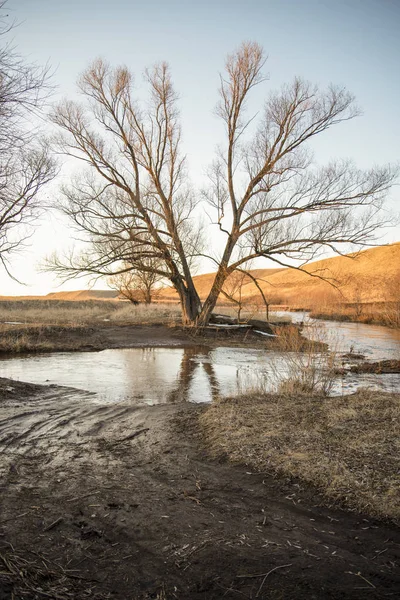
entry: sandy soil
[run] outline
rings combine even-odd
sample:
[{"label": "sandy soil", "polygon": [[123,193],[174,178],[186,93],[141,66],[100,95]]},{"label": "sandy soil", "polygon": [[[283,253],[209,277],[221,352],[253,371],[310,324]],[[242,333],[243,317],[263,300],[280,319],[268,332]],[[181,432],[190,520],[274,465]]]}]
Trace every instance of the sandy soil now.
[{"label": "sandy soil", "polygon": [[35,386],[2,379],[0,383],[1,412],[0,427],[1,475],[0,564],[0,599],[87,598],[143,599],[147,598],[208,600],[224,598],[325,599],[396,598],[400,593],[400,533],[393,523],[382,523],[361,515],[323,508],[319,496],[291,481],[284,481],[210,458],[198,433],[197,419],[202,406],[180,404],[138,408],[129,404],[101,405],[89,394],[65,388]]}]

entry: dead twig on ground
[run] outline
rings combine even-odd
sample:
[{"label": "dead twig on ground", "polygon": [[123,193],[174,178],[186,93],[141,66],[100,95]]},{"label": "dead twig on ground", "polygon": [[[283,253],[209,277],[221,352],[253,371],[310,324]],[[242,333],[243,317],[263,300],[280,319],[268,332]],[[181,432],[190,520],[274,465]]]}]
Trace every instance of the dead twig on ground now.
[{"label": "dead twig on ground", "polygon": [[54,528],[63,521],[63,517],[59,517],[45,528],[44,527],[43,532],[45,532],[49,531]]},{"label": "dead twig on ground", "polygon": [[26,516],[31,511],[27,511],[27,512],[17,515],[13,517],[11,517],[2,521],[0,521],[0,525],[4,523],[5,523],[16,520],[23,517],[24,516]]},{"label": "dead twig on ground", "polygon": [[98,491],[93,491],[80,496],[75,497],[70,499],[67,499],[66,502],[72,502],[78,500],[83,499],[90,496],[99,494],[100,493],[99,489]]},{"label": "dead twig on ground", "polygon": [[260,594],[266,580],[271,573],[279,569],[289,567],[293,564],[291,563],[289,564],[283,565],[275,567],[268,572],[264,577],[258,590],[256,594],[256,596],[257,598]]},{"label": "dead twig on ground", "polygon": [[365,581],[368,585],[375,589],[376,589],[376,586],[373,584],[363,576],[362,577],[361,572],[354,573],[354,572],[349,571],[345,571],[345,573],[353,575],[359,577]]}]

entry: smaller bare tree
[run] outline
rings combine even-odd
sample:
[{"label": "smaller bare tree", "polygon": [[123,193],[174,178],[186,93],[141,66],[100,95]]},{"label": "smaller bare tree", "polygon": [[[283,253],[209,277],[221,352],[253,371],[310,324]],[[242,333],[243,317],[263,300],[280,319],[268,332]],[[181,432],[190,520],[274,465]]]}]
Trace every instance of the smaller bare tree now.
[{"label": "smaller bare tree", "polygon": [[237,314],[237,319],[239,323],[241,318],[241,313],[243,309],[246,302],[246,298],[243,293],[243,289],[245,285],[249,283],[247,275],[245,271],[235,271],[225,282],[221,292],[222,295],[236,306]]},{"label": "smaller bare tree", "polygon": [[[261,282],[268,283],[265,279],[259,278],[250,270],[238,269],[226,280],[221,292],[223,296],[231,302],[236,305],[237,311],[237,318],[240,322],[241,313],[244,307],[250,303],[254,304],[254,294],[250,295],[244,293],[245,287],[252,283],[257,290],[256,294],[264,307],[267,321],[269,320],[269,310],[270,302],[268,294],[263,289]],[[260,302],[256,302],[257,309],[259,306]]]},{"label": "smaller bare tree", "polygon": [[110,277],[109,282],[110,286],[118,291],[120,295],[134,304],[144,303],[149,304],[157,298],[161,289],[159,286],[163,279],[157,272],[150,269],[147,271],[137,269],[133,269],[119,273]]},{"label": "smaller bare tree", "polygon": [[112,288],[116,290],[125,298],[134,304],[138,304],[143,301],[146,304],[151,304],[160,294],[160,285],[164,278],[158,272],[160,265],[155,264],[156,260],[152,258],[146,258],[142,260],[142,268],[135,267],[129,263],[125,263],[123,271],[114,275],[109,278],[109,283]]}]

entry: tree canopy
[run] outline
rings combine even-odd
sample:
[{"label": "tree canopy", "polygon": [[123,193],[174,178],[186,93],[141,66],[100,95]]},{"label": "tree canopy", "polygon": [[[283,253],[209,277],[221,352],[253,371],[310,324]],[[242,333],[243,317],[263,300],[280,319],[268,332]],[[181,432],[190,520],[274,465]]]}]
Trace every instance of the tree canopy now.
[{"label": "tree canopy", "polygon": [[[63,186],[63,209],[78,229],[87,234],[88,250],[80,255],[53,259],[53,269],[67,277],[83,274],[109,275],[130,270],[152,269],[175,287],[181,301],[184,322],[202,324],[207,322],[228,276],[254,259],[264,257],[284,266],[299,258],[304,264],[325,249],[340,253],[349,244],[359,246],[370,244],[387,218],[382,211],[384,200],[398,173],[389,165],[363,170],[341,158],[322,167],[314,163],[310,147],[311,140],[359,114],[354,98],[347,90],[333,85],[324,90],[299,78],[268,95],[257,117],[247,115],[246,104],[253,87],[263,84],[264,51],[258,43],[244,43],[226,59],[225,72],[221,74],[217,115],[224,122],[226,139],[208,170],[208,182],[200,192],[191,186],[182,145],[178,100],[167,63],[161,63],[145,72],[150,95],[144,105],[137,100],[132,74],[126,67],[113,68],[101,59],[97,60],[84,72],[78,84],[82,102],[64,101],[53,111],[52,118],[59,131],[56,140],[58,151],[81,160],[85,167],[70,184]],[[212,257],[216,264],[215,278],[208,297],[202,303],[193,282],[193,266],[200,255]],[[212,212],[211,222],[226,239],[221,255],[215,258],[199,224],[198,211]]]}]

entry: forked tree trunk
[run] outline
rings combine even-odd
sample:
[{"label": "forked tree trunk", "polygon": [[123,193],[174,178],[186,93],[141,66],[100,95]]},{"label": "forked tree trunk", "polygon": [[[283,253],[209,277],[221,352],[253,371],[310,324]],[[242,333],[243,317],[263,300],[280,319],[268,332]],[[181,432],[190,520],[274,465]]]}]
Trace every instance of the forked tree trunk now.
[{"label": "forked tree trunk", "polygon": [[182,312],[182,324],[188,326],[192,326],[196,325],[199,314],[201,310],[201,302],[196,290],[193,285],[188,289],[182,284],[180,285],[175,285],[175,289],[176,289],[179,295]]},{"label": "forked tree trunk", "polygon": [[220,293],[220,290],[216,290],[212,292],[214,293],[210,293],[205,302],[197,319],[196,324],[200,326],[204,326],[208,324],[209,320],[214,309]]},{"label": "forked tree trunk", "polygon": [[210,291],[208,296],[203,305],[197,320],[197,325],[202,326],[207,325],[213,310],[214,310],[224,284],[230,273],[229,269],[227,267],[233,248],[232,240],[231,244],[227,245],[222,260],[220,264]]},{"label": "forked tree trunk", "polygon": [[197,321],[197,325],[202,326],[207,325],[211,316],[212,312],[215,307],[225,281],[228,276],[221,271],[223,270],[219,270],[216,276],[213,284],[209,294],[206,300],[203,305],[202,309],[198,317]]}]

